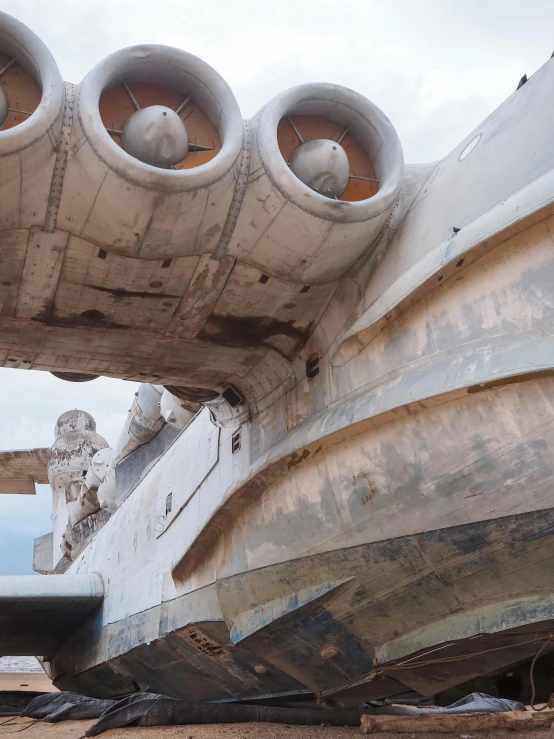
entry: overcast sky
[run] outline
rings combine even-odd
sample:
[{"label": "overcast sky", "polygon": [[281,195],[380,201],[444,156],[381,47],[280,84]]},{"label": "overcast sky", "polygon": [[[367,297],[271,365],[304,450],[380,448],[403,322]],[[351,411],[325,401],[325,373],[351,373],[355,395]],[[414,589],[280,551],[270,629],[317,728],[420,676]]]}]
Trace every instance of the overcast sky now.
[{"label": "overcast sky", "polygon": [[[270,98],[292,85],[315,81],[333,82],[353,88],[380,106],[398,130],[407,162],[433,161],[442,157],[514,91],[523,73],[530,75],[549,58],[554,48],[554,2],[509,0],[283,0],[201,0],[0,0],[0,8],[30,26],[46,43],[56,59],[64,79],[77,83],[101,58],[122,47],[139,43],[158,43],[179,47],[200,56],[223,75],[234,91],[244,116],[249,118]],[[113,443],[130,405],[135,385],[106,379],[83,384],[63,383],[47,373],[0,370],[0,449],[51,445],[55,420],[65,410],[77,407],[94,414],[98,431]],[[0,500],[0,574],[31,573],[32,539],[50,530],[50,491],[44,485],[37,496],[3,496]]]}]

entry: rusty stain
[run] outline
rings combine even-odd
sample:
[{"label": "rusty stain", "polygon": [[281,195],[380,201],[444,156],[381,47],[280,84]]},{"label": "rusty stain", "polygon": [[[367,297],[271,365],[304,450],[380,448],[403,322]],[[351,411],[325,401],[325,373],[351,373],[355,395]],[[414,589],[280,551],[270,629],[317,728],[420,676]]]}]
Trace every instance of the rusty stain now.
[{"label": "rusty stain", "polygon": [[[95,286],[89,285],[88,288],[98,291],[107,293],[119,298],[128,297],[151,298],[159,299],[162,298],[168,299],[168,298],[181,300],[181,296],[179,295],[166,294],[162,293],[153,293],[142,291],[133,291],[122,288],[110,288],[99,286]],[[163,283],[152,283],[152,286],[158,287]]]},{"label": "rusty stain", "polygon": [[194,280],[193,288],[200,288],[206,281],[209,275],[209,265],[206,265],[202,271],[198,273],[198,274]]},{"label": "rusty stain", "polygon": [[216,223],[208,229],[206,231],[204,235],[207,238],[212,238],[216,236],[221,230],[221,226],[220,225]]},{"label": "rusty stain", "polygon": [[376,496],[379,491],[378,486],[373,482],[369,473],[365,472],[353,476],[353,481],[354,483],[360,480],[365,480],[368,486],[369,490],[367,495],[361,497],[362,505],[372,500]]},{"label": "rusty stain", "polygon": [[[211,259],[199,271],[194,277],[191,285],[183,298],[176,314],[167,331],[168,335],[177,337],[186,336],[196,336],[206,321],[226,283],[235,260],[230,257],[225,257],[218,261]],[[209,269],[215,264],[213,274]]]},{"label": "rusty stain", "polygon": [[120,328],[128,329],[129,327],[125,324],[118,323],[107,318],[103,312],[95,309],[91,309],[85,311],[80,314],[67,317],[61,317],[57,316],[49,317],[45,324],[54,327],[76,327],[83,326],[109,328]]},{"label": "rusty stain", "polygon": [[296,342],[300,342],[304,335],[294,324],[292,320],[287,322],[267,317],[243,317],[219,316],[211,315],[198,335],[205,340],[215,341],[224,346],[243,346],[248,347],[265,342],[272,337],[281,335],[292,339]]},{"label": "rusty stain", "polygon": [[295,452],[290,455],[289,460],[287,464],[287,469],[289,470],[299,464],[310,456],[310,451],[306,447],[301,453]]},{"label": "rusty stain", "polygon": [[255,354],[248,354],[244,357],[243,361],[245,365],[246,366],[251,367],[257,364],[259,360],[259,355]]}]

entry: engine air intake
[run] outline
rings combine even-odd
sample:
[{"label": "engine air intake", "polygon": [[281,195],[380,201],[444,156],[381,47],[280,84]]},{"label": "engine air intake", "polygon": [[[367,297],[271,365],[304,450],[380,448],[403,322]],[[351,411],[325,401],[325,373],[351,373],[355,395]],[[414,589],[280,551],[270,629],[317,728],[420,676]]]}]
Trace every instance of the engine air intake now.
[{"label": "engine air intake", "polygon": [[350,132],[348,128],[321,117],[299,115],[283,117],[279,123],[277,131],[279,150],[293,173],[305,184],[313,190],[329,198],[350,202],[368,199],[377,193],[379,185],[371,159],[363,147]]},{"label": "engine air intake", "polygon": [[229,86],[211,67],[195,56],[174,48],[156,45],[130,47],[114,53],[98,64],[80,84],[79,117],[85,135],[98,155],[110,168],[141,185],[183,191],[214,184],[232,167],[240,152],[243,141],[243,123],[237,103]]}]

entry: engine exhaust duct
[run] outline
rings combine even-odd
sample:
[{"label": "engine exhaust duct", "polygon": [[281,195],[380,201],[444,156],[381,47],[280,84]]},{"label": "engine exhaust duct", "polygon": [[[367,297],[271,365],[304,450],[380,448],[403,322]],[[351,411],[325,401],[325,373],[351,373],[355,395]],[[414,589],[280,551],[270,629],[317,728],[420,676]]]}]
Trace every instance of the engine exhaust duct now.
[{"label": "engine exhaust duct", "polygon": [[352,90],[329,84],[305,84],[286,91],[269,102],[250,123],[252,142],[250,171],[264,173],[252,179],[247,188],[230,249],[233,255],[255,264],[269,274],[287,280],[322,283],[337,279],[367,250],[378,235],[394,207],[400,191],[403,169],[403,155],[398,135],[387,117],[372,103]]}]

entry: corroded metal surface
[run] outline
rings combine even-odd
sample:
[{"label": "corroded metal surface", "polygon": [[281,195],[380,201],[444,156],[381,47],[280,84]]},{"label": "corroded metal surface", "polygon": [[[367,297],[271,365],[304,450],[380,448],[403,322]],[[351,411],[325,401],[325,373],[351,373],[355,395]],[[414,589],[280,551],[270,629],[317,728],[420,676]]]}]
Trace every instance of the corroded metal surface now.
[{"label": "corroded metal surface", "polygon": [[[99,572],[108,586],[101,607],[54,653],[50,668],[57,685],[103,697],[146,688],[183,698],[237,699],[319,693],[346,699],[380,697],[412,689],[427,695],[531,658],[551,629],[554,454],[554,237],[552,107],[554,61],[549,61],[442,161],[427,165],[404,165],[398,136],[382,111],[352,91],[326,84],[295,87],[269,102],[245,127],[231,91],[218,74],[187,53],[152,45],[120,51],[103,61],[78,85],[70,135],[55,68],[34,36],[27,46],[54,81],[43,133],[36,115],[37,137],[11,152],[19,126],[0,132],[4,181],[22,185],[0,198],[1,301],[0,364],[65,373],[141,379],[141,388],[112,457],[81,473],[63,500],[65,556],[53,568],[75,576]],[[186,115],[191,151],[172,170],[152,167],[126,153],[110,116],[122,126],[138,107],[169,104]],[[296,178],[288,164],[307,131],[314,141],[340,140],[349,163],[349,185],[341,199],[327,198]],[[55,226],[45,220],[52,187],[68,134],[67,160]],[[0,25],[13,35],[29,33],[0,16]],[[30,159],[40,181],[31,189],[27,182]]]},{"label": "corroded metal surface", "polygon": [[[10,153],[23,147],[30,168],[44,172],[49,184],[20,183],[19,190],[28,201],[25,210],[5,198],[0,213],[3,264],[10,264],[10,278],[0,285],[3,318],[13,323],[0,326],[0,365],[51,370],[63,377],[97,374],[222,390],[232,380],[248,393],[248,373],[261,359],[273,364],[273,347],[291,362],[315,327],[322,310],[340,278],[375,240],[391,211],[401,186],[402,152],[396,133],[381,111],[354,92],[330,85],[308,85],[288,92],[269,103],[253,121],[244,125],[231,90],[219,75],[190,54],[166,47],[146,46],[122,50],[105,59],[77,86],[62,84],[57,69],[36,37],[4,15],[0,20],[14,44],[23,39],[40,74],[57,78],[47,112],[0,133],[6,145],[2,176],[13,184]],[[371,198],[346,203],[316,193],[293,175],[278,152],[276,133],[280,118],[293,114],[325,121],[326,116],[373,160],[381,184]],[[195,136],[183,165],[168,169],[148,165],[121,149],[122,132],[105,126],[111,114],[119,120],[118,85],[131,97],[131,117],[159,109],[163,99],[148,105],[148,94],[181,99],[187,121],[203,116],[205,133],[220,140],[207,147]],[[44,153],[29,146],[25,130],[32,120],[44,137]],[[153,125],[140,135],[154,137],[150,145],[157,146]],[[102,341],[91,341],[91,328],[101,331]],[[58,118],[51,120],[56,102]],[[134,351],[127,351],[132,336]]]}]

